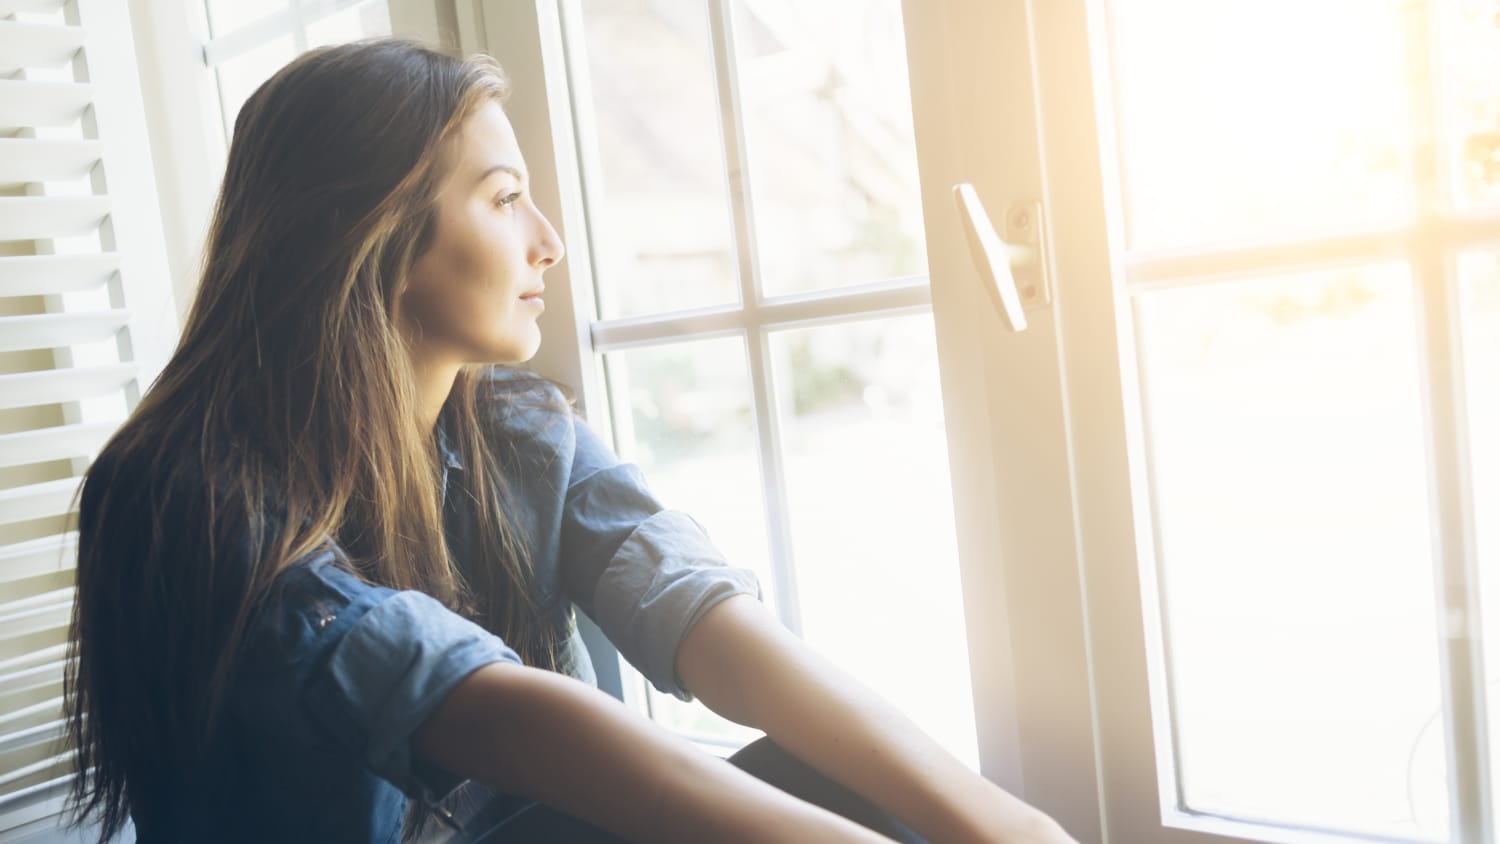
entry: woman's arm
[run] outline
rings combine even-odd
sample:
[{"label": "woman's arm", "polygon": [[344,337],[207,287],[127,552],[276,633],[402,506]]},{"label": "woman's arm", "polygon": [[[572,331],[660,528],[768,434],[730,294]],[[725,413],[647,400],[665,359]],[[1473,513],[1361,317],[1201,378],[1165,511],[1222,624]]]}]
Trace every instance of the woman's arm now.
[{"label": "woman's arm", "polygon": [[827,811],[798,800],[646,721],[603,692],[553,672],[507,663],[493,663],[478,670],[459,683],[411,738],[413,753],[428,762],[501,791],[528,797],[632,840],[647,842],[883,842],[887,839]]},{"label": "woman's arm", "polygon": [[761,729],[793,755],[892,814],[934,844],[1072,844],[1073,840],[1050,818],[969,770],[902,714],[785,629],[761,603],[742,594],[727,599],[707,612],[691,629],[680,648],[676,662],[679,679],[710,708],[729,719]]}]

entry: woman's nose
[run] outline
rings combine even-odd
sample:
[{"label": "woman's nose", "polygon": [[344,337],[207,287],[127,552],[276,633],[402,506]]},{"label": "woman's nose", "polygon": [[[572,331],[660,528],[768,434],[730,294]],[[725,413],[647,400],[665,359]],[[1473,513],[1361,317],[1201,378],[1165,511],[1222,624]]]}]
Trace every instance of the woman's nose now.
[{"label": "woman's nose", "polygon": [[533,247],[532,262],[535,266],[546,268],[555,264],[561,260],[565,253],[563,244],[556,230],[543,214],[539,210],[535,213],[540,224],[539,235]]}]

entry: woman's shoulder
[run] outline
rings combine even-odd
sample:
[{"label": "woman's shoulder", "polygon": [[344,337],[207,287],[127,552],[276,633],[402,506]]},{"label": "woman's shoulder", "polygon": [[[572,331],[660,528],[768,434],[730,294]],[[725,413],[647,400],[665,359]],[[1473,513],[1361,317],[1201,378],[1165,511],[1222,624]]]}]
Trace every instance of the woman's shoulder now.
[{"label": "woman's shoulder", "polygon": [[575,439],[573,399],[566,387],[534,373],[514,367],[494,366],[477,372],[475,420],[484,436],[501,457],[545,455],[547,461],[572,454]]},{"label": "woman's shoulder", "polygon": [[575,401],[568,387],[531,371],[512,366],[495,365],[479,370],[476,374],[479,397],[494,422],[501,424],[521,424],[572,416]]},{"label": "woman's shoulder", "polygon": [[[241,445],[229,444],[217,450],[203,448],[201,444],[185,436],[155,436],[124,428],[96,454],[85,474],[80,502],[82,511],[107,505],[109,513],[132,519],[149,512],[161,524],[171,526],[174,532],[191,531],[194,527],[225,526],[224,517],[251,501],[247,478],[252,476],[240,471],[247,460]],[[279,518],[281,499],[275,492],[262,489],[257,497],[259,515],[265,519]],[[255,476],[265,485],[264,473]]]},{"label": "woman's shoulder", "polygon": [[210,486],[197,449],[188,443],[144,436],[131,430],[128,423],[95,456],[84,476],[80,505],[85,512],[102,508],[108,502],[110,512],[132,512],[147,508],[160,511],[165,505],[203,503],[210,497]]},{"label": "woman's shoulder", "polygon": [[495,366],[484,371],[481,389],[492,403],[489,410],[481,414],[487,421],[491,442],[501,446],[498,450],[504,458],[531,455],[534,462],[546,463],[549,469],[562,469],[572,484],[585,479],[604,469],[619,467],[622,462],[610,446],[576,411],[574,398],[568,388],[534,373],[513,367]]},{"label": "woman's shoulder", "polygon": [[281,660],[286,654],[313,645],[311,637],[322,632],[340,616],[349,620],[397,594],[397,590],[370,582],[357,574],[335,545],[330,542],[280,568],[269,586],[256,600],[247,648],[247,657],[253,664],[256,652],[265,652],[267,648]]}]

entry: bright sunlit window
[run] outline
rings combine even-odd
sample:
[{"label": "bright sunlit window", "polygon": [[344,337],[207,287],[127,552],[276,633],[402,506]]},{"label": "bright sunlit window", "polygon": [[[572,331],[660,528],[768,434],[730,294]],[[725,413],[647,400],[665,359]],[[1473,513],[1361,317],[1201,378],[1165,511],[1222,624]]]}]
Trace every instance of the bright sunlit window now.
[{"label": "bright sunlit window", "polygon": [[[1203,3],[1190,0],[1123,0],[1110,4],[1111,58],[1136,338],[1148,445],[1173,735],[1182,807],[1190,811],[1297,826],[1446,840],[1449,824],[1440,604],[1432,584],[1438,560],[1427,426],[1451,424],[1429,404],[1422,290],[1430,303],[1444,289],[1458,301],[1476,514],[1497,512],[1500,331],[1500,255],[1490,249],[1445,254],[1467,214],[1500,201],[1500,10],[1494,0],[1351,0]],[[1490,626],[1500,615],[1495,519],[1480,516],[1482,587]],[[1282,269],[1290,262],[1324,264],[1316,271]]]},{"label": "bright sunlit window", "polygon": [[[591,335],[606,368],[618,449],[641,466],[666,504],[693,513],[734,563],[758,571],[767,603],[810,643],[893,702],[960,758],[978,765],[946,452],[899,5],[895,0],[806,3],[789,0],[739,0],[723,4],[594,0],[563,4],[600,314]],[[654,719],[702,741],[737,746],[750,734],[706,710],[653,692],[644,695]]]}]

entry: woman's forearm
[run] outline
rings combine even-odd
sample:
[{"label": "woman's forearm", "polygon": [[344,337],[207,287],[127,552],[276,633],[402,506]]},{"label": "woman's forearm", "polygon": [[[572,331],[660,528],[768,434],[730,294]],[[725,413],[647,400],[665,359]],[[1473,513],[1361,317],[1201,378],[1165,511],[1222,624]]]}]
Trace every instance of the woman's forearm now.
[{"label": "woman's forearm", "polygon": [[733,597],[713,609],[690,632],[678,657],[679,676],[708,706],[733,719],[762,730],[794,755],[887,811],[935,844],[994,844],[998,842],[1065,844],[1072,841],[1050,818],[969,770],[900,712],[791,634],[757,601]]},{"label": "woman's forearm", "polygon": [[654,842],[766,842],[775,841],[878,842],[887,840],[853,823],[790,796],[635,715],[611,697],[575,680],[546,671],[508,664],[483,667],[460,683],[412,738],[413,753],[441,767],[503,791],[532,798],[632,840]]}]

